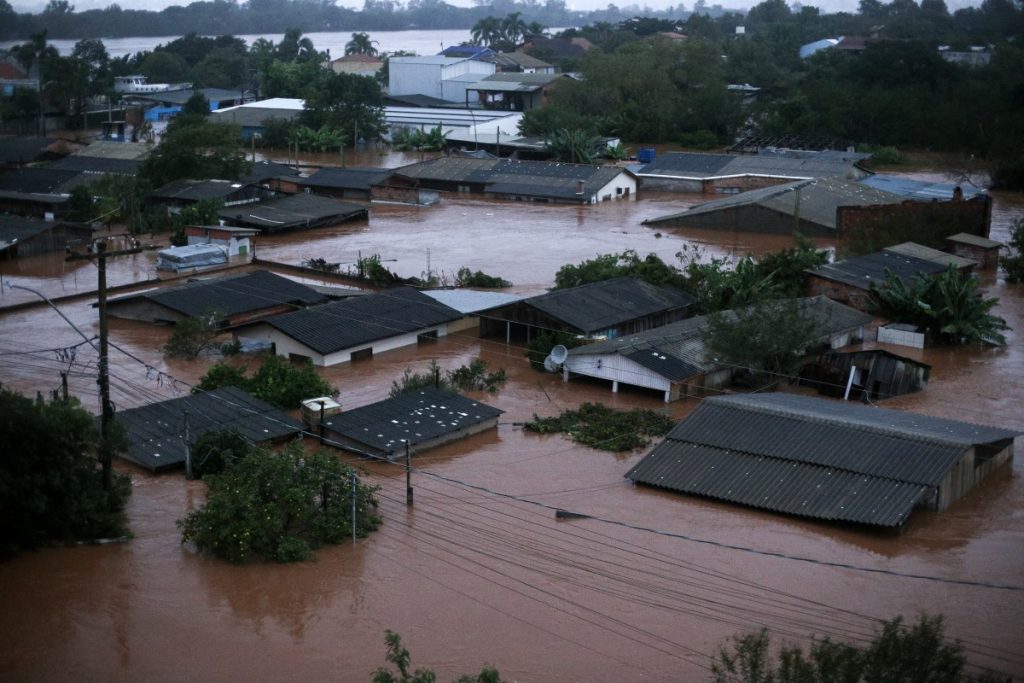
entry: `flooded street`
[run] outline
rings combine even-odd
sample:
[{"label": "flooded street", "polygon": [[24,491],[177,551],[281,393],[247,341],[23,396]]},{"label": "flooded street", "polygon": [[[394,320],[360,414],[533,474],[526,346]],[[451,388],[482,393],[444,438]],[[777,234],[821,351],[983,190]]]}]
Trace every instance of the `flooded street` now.
[{"label": "flooded street", "polygon": [[[928,612],[945,614],[949,635],[962,639],[971,662],[1024,677],[1024,439],[1017,438],[1017,458],[944,513],[916,511],[901,536],[810,522],[633,486],[622,476],[648,449],[618,456],[581,447],[562,437],[527,434],[516,423],[590,401],[663,410],[680,419],[697,405],[697,398],[665,405],[658,394],[573,380],[531,371],[521,348],[496,340],[454,335],[429,346],[402,349],[322,371],[347,409],[381,400],[407,367],[423,371],[434,357],[447,370],[481,355],[491,368],[504,367],[511,379],[497,395],[475,397],[505,411],[497,428],[414,458],[415,507],[406,507],[403,468],[356,460],[379,489],[383,527],[362,542],[321,549],[316,562],[235,567],[182,546],[175,521],[202,503],[204,486],[178,472],[157,476],[121,463],[135,483],[129,511],[133,540],[123,544],[49,549],[0,564],[0,669],[10,681],[367,680],[384,661],[384,630],[400,632],[416,667],[432,668],[444,682],[492,663],[507,681],[684,681],[709,679],[710,658],[724,638],[763,627],[794,643],[814,634],[864,643],[879,620]],[[533,294],[548,288],[559,266],[629,248],[670,261],[690,242],[717,256],[761,253],[791,246],[791,237],[647,229],[639,221],[701,202],[702,196],[641,193],[640,199],[580,208],[453,198],[429,208],[374,204],[368,222],[257,240],[259,258],[294,263],[313,256],[344,263],[375,252],[400,276],[455,272],[462,265],[513,281],[513,291]],[[926,390],[891,400],[884,406],[1024,430],[1024,287],[989,278],[989,293],[1002,300],[997,311],[1014,328],[1004,349],[900,351],[933,365]],[[96,353],[52,310],[43,305],[0,315],[0,383],[24,392],[51,392],[68,370],[70,390],[95,412]],[[168,330],[130,321],[111,321],[113,401],[120,410],[185,393],[214,360],[165,360],[160,351]],[[57,297],[94,290],[96,266],[56,258],[1,262],[3,280]],[[153,252],[111,260],[109,281],[119,286],[155,277]],[[996,194],[992,238],[1006,241],[1011,218],[1024,215],[1024,196]],[[90,298],[61,302],[60,308],[89,338],[99,331]],[[3,288],[0,307],[38,299],[30,292]],[[556,521],[555,508],[590,517]]]}]

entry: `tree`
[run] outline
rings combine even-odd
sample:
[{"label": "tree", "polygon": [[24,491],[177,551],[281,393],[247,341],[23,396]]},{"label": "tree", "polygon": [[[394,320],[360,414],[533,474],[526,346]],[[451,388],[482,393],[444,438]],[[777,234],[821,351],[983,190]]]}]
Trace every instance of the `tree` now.
[{"label": "tree", "polygon": [[275,58],[280,61],[313,62],[319,64],[322,60],[320,55],[316,50],[310,38],[303,36],[301,29],[291,28],[285,31],[284,35],[275,50]]},{"label": "tree", "polygon": [[[339,544],[351,537],[354,529],[357,537],[366,538],[381,522],[377,512],[376,487],[354,482],[353,470],[330,453],[323,451],[308,453],[296,443],[279,452],[256,450],[227,468],[224,473],[206,476],[208,495],[204,505],[177,522],[184,542],[192,542],[200,550],[235,563],[244,563],[250,560],[288,562],[307,560],[313,556],[313,551],[326,544]],[[355,499],[355,520],[351,513]]]},{"label": "tree", "polygon": [[576,265],[568,264],[561,267],[555,274],[555,289],[567,288],[622,277],[633,277],[655,285],[683,286],[685,281],[681,272],[673,266],[665,263],[657,255],[652,253],[642,258],[634,250],[627,250],[619,254],[604,254]]},{"label": "tree", "polygon": [[181,117],[192,117],[192,120],[198,122],[209,116],[210,112],[210,104],[204,95],[202,91],[197,90],[187,99],[183,106],[179,115]]},{"label": "tree", "polygon": [[403,394],[429,387],[437,387],[452,391],[484,391],[495,394],[507,380],[507,374],[503,368],[489,373],[486,362],[479,358],[474,358],[469,365],[464,365],[452,370],[442,373],[436,361],[432,360],[429,370],[425,373],[414,373],[407,367],[399,381],[393,381],[388,397],[394,398]]},{"label": "tree", "polygon": [[888,270],[883,286],[872,286],[869,291],[868,311],[881,317],[912,324],[925,330],[926,336],[936,342],[954,345],[977,343],[1000,346],[1007,344],[1002,332],[1010,329],[1005,320],[990,313],[998,303],[998,297],[986,298],[982,296],[979,283],[975,278],[962,276],[952,265],[944,273],[934,277],[918,276],[906,283]]},{"label": "tree", "polygon": [[596,163],[602,140],[598,136],[588,134],[585,130],[577,129],[568,130],[563,128],[555,131],[547,136],[544,141],[544,150],[551,155],[552,160],[574,163],[591,164]]},{"label": "tree", "polygon": [[770,634],[766,629],[733,638],[728,646],[722,645],[712,664],[714,683],[798,683],[816,681],[864,681],[869,683],[923,681],[942,683],[994,682],[1003,679],[988,671],[976,677],[965,672],[966,659],[959,641],[950,642],[945,639],[943,617],[923,614],[916,623],[906,626],[901,616],[884,622],[872,641],[864,647],[833,641],[829,638],[815,639],[806,654],[800,646],[784,645],[773,658]]},{"label": "tree", "polygon": [[377,139],[386,129],[383,113],[382,93],[379,83],[372,77],[322,70],[316,82],[305,90],[305,107],[301,118],[304,124],[311,128],[316,129],[326,126],[338,130],[355,144],[358,138]]},{"label": "tree", "polygon": [[757,387],[769,386],[797,375],[806,352],[816,341],[816,323],[805,311],[797,299],[770,301],[711,314],[704,337],[709,353],[715,359],[735,367],[734,380],[741,384]]},{"label": "tree", "polygon": [[374,56],[378,54],[378,50],[374,45],[378,44],[377,41],[372,41],[367,33],[359,32],[351,33],[351,39],[345,44],[345,54],[362,54]]},{"label": "tree", "polygon": [[140,174],[156,188],[179,178],[235,180],[251,168],[241,144],[241,133],[237,126],[205,121],[197,122],[186,116],[182,121],[172,121],[163,136],[161,143],[143,163]]},{"label": "tree", "polygon": [[318,375],[312,362],[296,365],[276,355],[268,354],[263,359],[261,366],[252,376],[248,376],[245,369],[235,367],[223,362],[216,363],[202,378],[194,391],[207,391],[226,386],[235,386],[275,406],[285,410],[298,408],[302,399],[334,393],[329,384]]},{"label": "tree", "polygon": [[165,356],[189,359],[195,359],[202,352],[214,346],[215,340],[222,332],[218,324],[221,315],[211,311],[203,315],[186,317],[175,324],[168,341],[163,348]]},{"label": "tree", "polygon": [[[381,667],[376,670],[372,678],[372,683],[435,683],[437,674],[428,669],[417,669],[410,675],[409,670],[411,663],[411,656],[408,650],[403,646],[400,635],[388,629],[385,636],[387,648],[385,658],[387,662],[395,666],[398,670],[397,675],[388,669]],[[500,673],[493,667],[485,666],[477,676],[467,675],[460,676],[456,683],[501,683]]]},{"label": "tree", "polygon": [[204,432],[191,444],[194,476],[198,478],[202,478],[207,475],[214,475],[223,473],[226,469],[241,460],[255,453],[259,453],[259,449],[250,442],[238,431],[233,429]]},{"label": "tree", "polygon": [[1000,263],[1006,274],[1006,281],[1012,283],[1024,282],[1024,219],[1016,218],[1011,225],[1009,246],[1012,250],[1011,254],[1000,258]]},{"label": "tree", "polygon": [[567,434],[574,442],[598,449],[616,452],[632,450],[646,446],[650,443],[649,437],[665,436],[675,426],[672,419],[648,409],[638,409],[626,411],[613,409],[600,404],[584,403],[577,409],[564,411],[557,416],[541,418],[534,414],[533,419],[523,425],[525,430],[542,434],[557,433]]},{"label": "tree", "polygon": [[31,399],[6,389],[0,389],[0,458],[0,513],[4,522],[0,527],[0,557],[6,557],[53,542],[70,542],[123,536],[127,534],[124,508],[131,491],[130,481],[125,475],[115,475],[109,492],[104,490],[101,471],[94,455],[101,442],[96,420],[75,401]]}]

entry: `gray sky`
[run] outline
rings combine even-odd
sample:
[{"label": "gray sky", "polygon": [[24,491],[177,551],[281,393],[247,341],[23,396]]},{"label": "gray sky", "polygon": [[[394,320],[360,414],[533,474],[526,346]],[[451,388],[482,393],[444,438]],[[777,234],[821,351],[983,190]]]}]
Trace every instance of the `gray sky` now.
[{"label": "gray sky", "polygon": [[[125,0],[117,3],[124,9],[142,9],[159,10],[171,5],[187,5],[190,0]],[[859,4],[859,0],[808,0],[800,4],[819,7],[826,12],[842,11],[855,12]],[[690,9],[696,0],[620,0],[616,3],[621,9],[631,5],[656,9],[677,5],[682,2]],[[591,10],[605,7],[615,0],[566,0],[567,6],[580,10]],[[69,0],[78,11],[89,9],[103,9],[115,0]],[[706,0],[708,5],[720,4],[727,9],[747,8],[756,4],[761,0]],[[38,12],[46,5],[45,0],[35,2],[20,0],[9,0],[16,10],[22,12]],[[980,4],[980,0],[946,0],[947,5],[951,11],[967,6]],[[342,0],[336,4],[358,9],[362,7],[362,0]],[[446,0],[452,4],[458,6],[469,6],[472,0]]]}]

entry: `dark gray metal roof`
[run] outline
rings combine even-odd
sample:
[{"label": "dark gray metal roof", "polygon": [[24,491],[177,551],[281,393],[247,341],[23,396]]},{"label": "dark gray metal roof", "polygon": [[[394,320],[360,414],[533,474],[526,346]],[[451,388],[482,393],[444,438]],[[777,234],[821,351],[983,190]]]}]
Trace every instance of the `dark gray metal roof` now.
[{"label": "dark gray metal roof", "polygon": [[59,222],[49,222],[17,216],[0,215],[0,252],[13,246],[18,242],[27,240],[54,228],[65,226],[74,226],[76,234],[86,239],[92,235],[92,230],[88,227],[77,223]]},{"label": "dark gray metal roof", "polygon": [[50,146],[58,141],[52,138],[36,136],[2,136],[0,140],[0,163],[11,164],[23,164],[35,161],[44,155]]},{"label": "dark gray metal roof", "polygon": [[650,224],[683,222],[688,218],[748,206],[760,206],[787,216],[793,216],[798,209],[801,220],[813,222],[825,228],[835,230],[837,209],[842,206],[857,206],[901,203],[902,197],[854,182],[832,177],[815,180],[804,180],[752,190],[701,203],[683,212],[646,220],[643,224]]},{"label": "dark gray metal roof", "polygon": [[115,420],[124,426],[129,447],[120,456],[150,470],[157,471],[181,465],[185,462],[185,447],[182,441],[185,410],[189,412],[189,433],[193,440],[206,432],[220,430],[236,430],[253,443],[279,439],[302,432],[303,424],[283,412],[235,387],[223,387],[218,389],[117,412]]},{"label": "dark gray metal roof", "polygon": [[620,354],[625,357],[671,381],[679,381],[700,374],[703,370],[696,365],[686,362],[683,358],[653,349],[644,350],[635,349],[627,351],[625,350]]},{"label": "dark gray metal roof", "polygon": [[400,168],[395,171],[396,175],[430,181],[459,182],[485,185],[487,193],[498,194],[513,194],[546,197],[576,197],[579,181],[584,181],[584,196],[589,196],[627,170],[619,167],[539,161],[527,161],[507,159],[483,159],[460,157],[443,157]]},{"label": "dark gray metal roof", "polygon": [[301,173],[294,167],[267,160],[263,160],[253,164],[249,172],[242,176],[238,181],[244,183],[259,183],[271,178],[278,177],[298,177]]},{"label": "dark gray metal roof", "polygon": [[390,455],[404,450],[407,443],[411,447],[499,416],[503,411],[443,389],[426,388],[332,416],[324,422],[327,429],[363,445],[366,449]]},{"label": "dark gray metal roof", "polygon": [[268,107],[246,106],[238,106],[214,112],[207,120],[213,122],[251,128],[261,128],[267,119],[282,119],[288,121],[296,120],[302,113],[301,109],[296,110]]},{"label": "dark gray metal roof", "polygon": [[964,199],[969,199],[986,194],[985,190],[966,183],[962,185],[916,180],[899,176],[883,175],[872,175],[858,180],[859,183],[881,190],[905,197],[923,201],[938,200],[948,201],[953,199],[956,187],[960,188]]},{"label": "dark gray metal roof", "polygon": [[930,276],[944,271],[948,266],[936,262],[894,252],[884,250],[877,252],[824,265],[808,271],[812,275],[866,290],[873,284],[878,285],[884,284],[886,280],[886,271],[890,271],[903,282],[909,284],[916,276]]},{"label": "dark gray metal roof", "polygon": [[191,89],[172,90],[149,93],[134,93],[130,96],[134,99],[155,102],[183,105],[197,92],[201,94],[210,102],[218,102],[228,100],[241,100],[244,94],[240,91],[216,88],[204,88],[195,90]]},{"label": "dark gray metal roof", "polygon": [[587,334],[602,331],[644,317],[687,307],[695,301],[692,296],[679,290],[656,286],[633,278],[624,277],[554,291],[524,300],[523,304],[533,307],[579,331]]},{"label": "dark gray metal roof", "polygon": [[391,175],[392,170],[383,168],[371,168],[349,167],[347,168],[322,168],[308,177],[294,179],[298,184],[315,188],[320,187],[342,189],[369,190],[371,186],[378,184]]},{"label": "dark gray metal roof", "polygon": [[50,164],[46,168],[92,174],[112,174],[133,176],[137,174],[142,163],[140,159],[132,159],[112,158],[78,155],[71,155]]},{"label": "dark gray metal roof", "polygon": [[32,167],[8,171],[0,176],[0,191],[30,194],[60,194],[64,192],[67,184],[79,175],[79,171],[63,170],[45,167]]},{"label": "dark gray metal roof", "polygon": [[562,78],[568,78],[568,74],[560,73],[496,73],[479,80],[467,89],[475,91],[503,92],[531,93],[541,89],[553,82]]},{"label": "dark gray metal roof", "polygon": [[334,225],[345,221],[367,217],[367,207],[309,194],[301,193],[252,204],[224,207],[217,214],[226,221],[240,226],[259,228],[265,232],[274,232]]},{"label": "dark gray metal roof", "polygon": [[166,184],[153,191],[150,196],[159,199],[173,199],[191,201],[201,201],[211,199],[222,199],[243,189],[247,183],[236,181],[217,179],[194,180],[190,179],[179,179]]},{"label": "dark gray metal roof", "polygon": [[386,290],[379,293],[356,297],[303,310],[272,317],[263,321],[320,354],[326,354],[423,329],[462,318],[462,314],[415,289],[403,287]]},{"label": "dark gray metal roof", "polygon": [[115,308],[122,303],[147,300],[188,316],[194,317],[215,312],[222,318],[263,310],[285,304],[292,304],[299,308],[325,302],[328,298],[309,287],[269,271],[260,270],[248,273],[192,281],[186,284],[112,299],[108,305]]},{"label": "dark gray metal roof", "polygon": [[625,476],[638,482],[804,516],[896,527],[904,521],[922,494],[938,484],[971,446],[1011,441],[1017,432],[911,413],[797,395],[776,393],[735,395],[708,398]]}]

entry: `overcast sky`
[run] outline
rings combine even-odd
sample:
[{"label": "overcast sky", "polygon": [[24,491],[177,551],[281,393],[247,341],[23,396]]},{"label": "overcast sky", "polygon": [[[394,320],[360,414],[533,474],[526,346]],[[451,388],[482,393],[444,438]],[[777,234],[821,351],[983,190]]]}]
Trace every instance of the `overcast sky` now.
[{"label": "overcast sky", "polygon": [[[860,0],[809,0],[800,4],[820,7],[824,12],[834,12],[841,11],[856,12]],[[124,9],[143,9],[158,10],[171,5],[188,5],[188,1],[176,0],[124,0],[117,3]],[[683,3],[689,9],[696,0],[620,0],[616,3],[621,9],[631,5],[658,9]],[[567,6],[579,10],[591,10],[605,7],[615,0],[566,0]],[[756,4],[761,0],[706,0],[708,5],[720,4],[727,9],[744,9]],[[115,0],[69,0],[78,11],[89,9],[101,9],[113,3]],[[39,12],[46,5],[46,0],[35,2],[20,0],[9,0],[16,10],[22,12]],[[977,5],[981,0],[946,0],[947,5],[951,11],[970,5]],[[342,0],[336,4],[360,10],[363,4],[362,0]],[[458,6],[471,6],[471,0],[446,0],[451,4]]]}]

